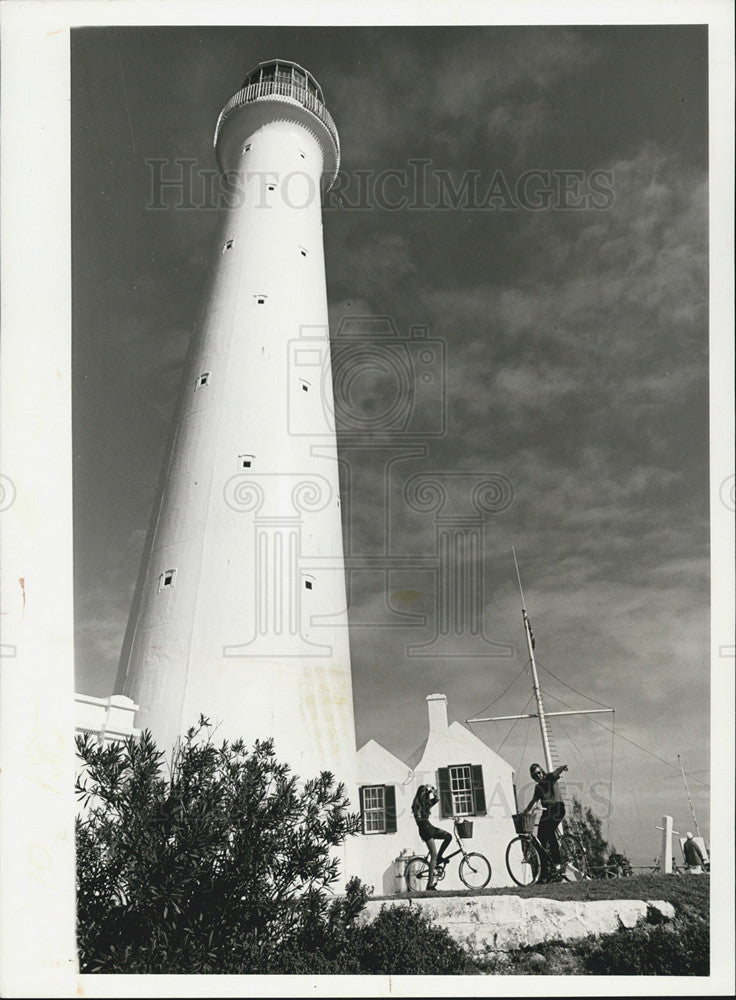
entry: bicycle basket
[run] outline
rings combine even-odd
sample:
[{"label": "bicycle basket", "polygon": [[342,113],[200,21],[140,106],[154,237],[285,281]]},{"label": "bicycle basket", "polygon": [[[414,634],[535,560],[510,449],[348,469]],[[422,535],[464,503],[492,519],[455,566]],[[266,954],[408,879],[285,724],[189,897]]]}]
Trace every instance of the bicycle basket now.
[{"label": "bicycle basket", "polygon": [[534,817],[532,813],[521,813],[519,814],[512,814],[512,817],[517,834],[531,834],[534,830]]},{"label": "bicycle basket", "polygon": [[458,821],[456,825],[458,836],[462,839],[468,839],[473,837],[473,822],[468,820]]}]

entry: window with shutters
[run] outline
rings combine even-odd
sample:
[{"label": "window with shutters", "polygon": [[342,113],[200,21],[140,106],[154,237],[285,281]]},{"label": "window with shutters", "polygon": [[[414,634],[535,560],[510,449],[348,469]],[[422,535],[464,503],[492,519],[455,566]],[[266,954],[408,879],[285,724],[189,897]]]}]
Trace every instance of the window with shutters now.
[{"label": "window with shutters", "polygon": [[438,784],[442,817],[484,815],[486,811],[485,795],[482,770],[482,765],[460,764],[438,769]]},{"label": "window with shutters", "polygon": [[363,833],[367,835],[395,833],[397,828],[396,821],[396,809],[395,786],[374,785],[372,786],[363,786],[359,789],[360,807]]},{"label": "window with shutters", "polygon": [[450,766],[450,785],[453,809],[453,814],[459,816],[470,815],[474,813],[472,789],[471,771],[469,765]]}]

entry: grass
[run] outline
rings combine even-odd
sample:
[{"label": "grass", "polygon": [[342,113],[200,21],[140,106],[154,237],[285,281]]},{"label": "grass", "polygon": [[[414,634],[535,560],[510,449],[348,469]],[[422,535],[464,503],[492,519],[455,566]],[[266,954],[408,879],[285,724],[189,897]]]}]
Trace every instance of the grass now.
[{"label": "grass", "polygon": [[[557,900],[583,901],[613,899],[657,899],[671,902],[677,907],[693,908],[707,919],[709,907],[709,893],[710,881],[708,876],[680,876],[651,874],[608,880],[587,880],[579,882],[564,882],[522,887],[487,888],[480,890],[438,890],[432,893],[431,897],[513,895],[525,898],[549,898]],[[412,897],[422,898],[427,893],[403,893],[396,896],[372,896],[376,901]]]}]

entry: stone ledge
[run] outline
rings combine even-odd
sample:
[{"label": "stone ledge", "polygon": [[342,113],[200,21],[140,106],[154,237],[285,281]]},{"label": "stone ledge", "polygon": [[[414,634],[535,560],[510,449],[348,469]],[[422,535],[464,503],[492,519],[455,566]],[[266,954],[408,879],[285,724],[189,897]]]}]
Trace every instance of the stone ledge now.
[{"label": "stone ledge", "polygon": [[472,897],[415,897],[387,902],[369,901],[361,917],[362,921],[372,920],[383,906],[415,906],[446,928],[455,940],[470,947],[474,951],[502,951],[554,941],[567,941],[594,935],[613,933],[620,927],[632,928],[641,921],[663,922],[674,918],[675,910],[671,903],[655,900],[625,900],[561,901],[550,899],[499,895]]}]

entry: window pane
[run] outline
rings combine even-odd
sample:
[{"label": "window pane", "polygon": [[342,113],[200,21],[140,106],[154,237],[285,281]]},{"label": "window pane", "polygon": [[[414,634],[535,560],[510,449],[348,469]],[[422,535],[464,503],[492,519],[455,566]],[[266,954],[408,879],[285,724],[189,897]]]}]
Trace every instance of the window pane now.
[{"label": "window pane", "polygon": [[275,75],[278,82],[289,84],[291,83],[291,66],[287,66],[279,65]]},{"label": "window pane", "polygon": [[471,770],[470,765],[450,766],[450,786],[453,803],[453,811],[455,815],[474,815]]},{"label": "window pane", "polygon": [[386,828],[385,815],[385,795],[383,786],[375,786],[371,787],[364,787],[363,792],[364,828],[365,833],[384,833]]}]

